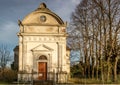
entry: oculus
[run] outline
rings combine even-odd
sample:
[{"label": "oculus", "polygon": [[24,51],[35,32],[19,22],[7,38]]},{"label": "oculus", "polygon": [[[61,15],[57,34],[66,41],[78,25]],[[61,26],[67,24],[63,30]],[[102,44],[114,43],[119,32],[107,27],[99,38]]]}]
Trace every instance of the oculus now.
[{"label": "oculus", "polygon": [[40,15],[40,20],[41,22],[45,22],[46,20],[46,16],[42,15],[41,17]]}]

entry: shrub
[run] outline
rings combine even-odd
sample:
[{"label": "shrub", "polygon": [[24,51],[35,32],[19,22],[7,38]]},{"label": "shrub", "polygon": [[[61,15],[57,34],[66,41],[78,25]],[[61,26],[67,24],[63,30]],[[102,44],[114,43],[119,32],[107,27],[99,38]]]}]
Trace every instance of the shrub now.
[{"label": "shrub", "polygon": [[16,80],[17,78],[17,71],[12,70],[9,68],[4,68],[6,69],[2,69],[0,73],[0,80],[6,82],[12,82]]}]

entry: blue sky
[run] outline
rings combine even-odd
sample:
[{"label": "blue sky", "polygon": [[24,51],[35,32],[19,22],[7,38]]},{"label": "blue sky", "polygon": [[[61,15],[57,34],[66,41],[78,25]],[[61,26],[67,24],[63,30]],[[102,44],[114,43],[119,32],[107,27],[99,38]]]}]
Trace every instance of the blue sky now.
[{"label": "blue sky", "polygon": [[27,14],[33,11],[37,8],[38,8],[39,4],[43,2],[46,3],[47,7],[54,12],[64,20],[62,21],[66,21],[69,22],[70,20],[70,16],[71,14],[74,10],[76,6],[80,1],[81,0],[0,0],[0,44],[5,44],[10,45],[11,51],[18,43],[17,31],[18,33],[19,31],[19,27],[17,23],[19,18],[21,21]]}]

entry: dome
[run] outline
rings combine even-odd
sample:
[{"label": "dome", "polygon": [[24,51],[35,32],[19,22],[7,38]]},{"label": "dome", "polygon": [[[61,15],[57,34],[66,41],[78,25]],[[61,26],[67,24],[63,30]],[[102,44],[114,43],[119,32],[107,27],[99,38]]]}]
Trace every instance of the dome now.
[{"label": "dome", "polygon": [[47,8],[46,4],[45,3],[41,3],[39,7],[34,11],[27,15],[22,21],[23,24],[26,25],[24,24],[29,25],[47,25],[45,24],[50,25],[64,25],[64,23],[62,19],[57,15]]}]

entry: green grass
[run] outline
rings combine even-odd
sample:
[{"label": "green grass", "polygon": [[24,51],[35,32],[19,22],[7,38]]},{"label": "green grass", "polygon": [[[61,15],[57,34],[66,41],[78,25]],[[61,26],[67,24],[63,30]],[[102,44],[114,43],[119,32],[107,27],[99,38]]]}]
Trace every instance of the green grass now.
[{"label": "green grass", "polygon": [[86,84],[93,84],[95,83],[98,84],[102,82],[92,79],[83,79],[75,78],[71,78],[69,82],[75,83]]},{"label": "green grass", "polygon": [[120,80],[119,78],[117,82],[110,81],[106,82],[108,81],[103,81],[95,79],[84,79],[80,78],[82,79],[78,78],[72,78],[68,81],[71,83],[82,84],[120,84]]},{"label": "green grass", "polygon": [[8,85],[9,83],[8,82],[4,82],[0,81],[0,85]]}]

